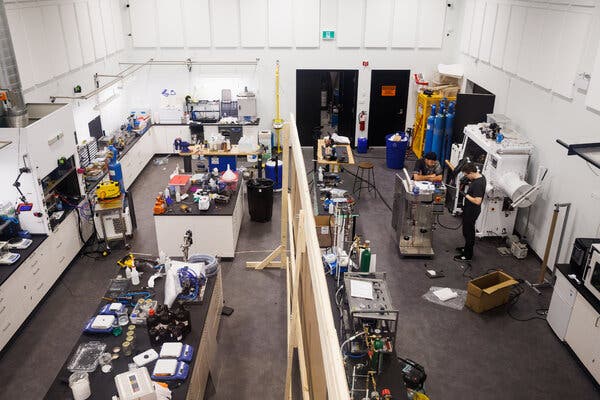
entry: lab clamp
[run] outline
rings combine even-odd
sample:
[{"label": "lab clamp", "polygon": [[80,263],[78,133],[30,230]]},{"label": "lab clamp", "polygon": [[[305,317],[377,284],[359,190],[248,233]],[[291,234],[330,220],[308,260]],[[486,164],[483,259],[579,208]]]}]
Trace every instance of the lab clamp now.
[{"label": "lab clamp", "polygon": [[421,256],[430,257],[434,256],[433,243],[433,233],[437,215],[443,214],[446,194],[446,189],[445,185],[424,181],[413,181],[405,168],[401,176],[396,173],[392,221],[392,226],[396,232],[396,240],[399,247],[399,251],[402,256]]}]

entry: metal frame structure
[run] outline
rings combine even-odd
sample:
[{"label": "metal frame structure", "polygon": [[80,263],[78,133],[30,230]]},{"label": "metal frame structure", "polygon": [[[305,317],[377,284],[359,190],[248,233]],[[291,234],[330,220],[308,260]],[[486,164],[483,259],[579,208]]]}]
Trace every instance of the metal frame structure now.
[{"label": "metal frame structure", "polygon": [[292,113],[289,123],[283,124],[282,132],[283,185],[281,211],[281,245],[262,261],[247,263],[247,267],[259,269],[274,267],[286,268],[288,339],[285,399],[293,399],[292,387],[295,353],[296,352],[303,399],[323,399],[350,400],[350,395],[336,329],[334,324],[331,304],[321,258],[307,176],[295,119]]}]

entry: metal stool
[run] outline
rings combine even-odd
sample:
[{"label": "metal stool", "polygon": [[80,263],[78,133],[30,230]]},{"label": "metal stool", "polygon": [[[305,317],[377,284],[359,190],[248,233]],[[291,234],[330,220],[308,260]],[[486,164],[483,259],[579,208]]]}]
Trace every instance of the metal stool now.
[{"label": "metal stool", "polygon": [[[356,193],[358,190],[358,198],[360,198],[362,188],[367,188],[368,192],[375,191],[376,193],[376,186],[374,172],[374,164],[370,162],[359,162],[357,171],[353,185],[353,193]],[[364,177],[365,171],[367,171],[366,181]],[[362,183],[366,182],[366,186]]]}]

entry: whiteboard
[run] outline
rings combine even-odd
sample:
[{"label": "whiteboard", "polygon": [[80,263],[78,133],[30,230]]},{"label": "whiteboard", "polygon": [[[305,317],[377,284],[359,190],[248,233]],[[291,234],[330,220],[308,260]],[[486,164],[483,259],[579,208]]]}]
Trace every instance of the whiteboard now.
[{"label": "whiteboard", "polygon": [[45,41],[47,49],[53,56],[47,60],[46,59],[45,67],[51,69],[53,76],[58,76],[70,71],[69,66],[67,53],[58,6],[47,6],[42,8],[42,14],[44,22],[44,30],[45,34],[43,38]]},{"label": "whiteboard", "polygon": [[473,24],[471,32],[471,38],[469,48],[469,53],[472,57],[479,58],[479,53],[484,20],[486,11],[486,2],[482,1],[478,1],[475,6],[473,20]]},{"label": "whiteboard", "polygon": [[267,0],[245,0],[240,2],[241,40],[242,47],[263,47],[266,45],[267,29]]},{"label": "whiteboard", "polygon": [[315,48],[319,47],[320,33],[320,0],[293,0],[293,13],[294,35],[294,43],[296,47],[309,48]]},{"label": "whiteboard", "polygon": [[21,14],[26,34],[27,42],[29,47],[31,59],[33,65],[34,79],[36,84],[44,82],[52,78],[53,72],[50,68],[47,68],[48,60],[53,56],[46,44],[45,37],[44,26],[41,8],[36,7],[26,8],[21,10]]},{"label": "whiteboard", "polygon": [[210,47],[211,43],[211,38],[209,4],[209,0],[183,0],[183,16],[185,36],[185,42],[188,47]]},{"label": "whiteboard", "polygon": [[113,14],[111,8],[111,1],[102,0],[99,4],[100,4],[102,20],[106,45],[107,54],[113,54],[117,50],[117,46],[115,37],[114,26]]},{"label": "whiteboard", "polygon": [[419,48],[441,48],[443,40],[446,9],[447,8],[446,1],[442,0],[419,0],[420,10],[419,9],[418,39]]},{"label": "whiteboard", "polygon": [[184,42],[183,25],[181,0],[157,0],[158,27],[159,45],[161,47],[184,47]]},{"label": "whiteboard", "polygon": [[133,43],[133,47],[157,47],[158,43],[157,29],[156,4],[155,0],[130,0],[130,9],[131,31]]},{"label": "whiteboard", "polygon": [[268,16],[269,46],[272,47],[293,47],[293,39],[292,32],[293,28],[292,15],[292,0],[268,0]]},{"label": "whiteboard", "polygon": [[519,54],[525,21],[526,15],[526,8],[519,6],[512,6],[511,10],[509,26],[506,40],[506,44],[502,68],[506,71],[513,73],[517,72]]},{"label": "whiteboard", "polygon": [[536,73],[534,77],[534,82],[546,89],[551,89],[554,77],[557,53],[557,48],[561,34],[561,28],[563,25],[564,14],[560,12],[550,10],[546,10],[544,17],[543,26],[541,37],[541,41],[538,45],[538,51],[534,66]]},{"label": "whiteboard", "polygon": [[494,28],[492,47],[490,58],[490,63],[496,67],[501,68],[503,63],[505,49],[509,22],[510,18],[510,5],[506,4],[498,4],[495,27]]},{"label": "whiteboard", "polygon": [[394,5],[394,17],[392,27],[392,48],[412,48],[416,46],[417,17],[418,9],[418,0],[395,0]]},{"label": "whiteboard", "polygon": [[489,62],[490,60],[492,45],[493,40],[496,21],[497,9],[497,4],[492,2],[487,2],[485,10],[485,18],[484,16],[479,53],[479,58],[485,62]]},{"label": "whiteboard", "polygon": [[112,0],[111,5],[112,12],[114,23],[114,28],[116,43],[117,50],[121,50],[125,48],[125,38],[123,29],[122,12],[121,6],[120,4],[120,0]]},{"label": "whiteboard", "polygon": [[95,61],[94,50],[94,46],[88,7],[87,3],[75,3],[75,7],[80,38],[84,65]]},{"label": "whiteboard", "polygon": [[92,35],[94,43],[94,48],[96,60],[105,56],[106,56],[106,46],[105,41],[104,28],[102,23],[101,12],[99,4],[99,0],[89,0],[88,5],[91,19]]},{"label": "whiteboard", "polygon": [[585,101],[586,106],[598,111],[600,111],[600,42],[596,51],[596,55],[594,65],[591,74],[591,79],[586,96]]},{"label": "whiteboard", "polygon": [[566,12],[560,39],[557,48],[557,52],[560,56],[556,58],[554,77],[554,82],[551,89],[556,93],[568,98],[573,98],[573,87],[580,58],[583,51],[586,37],[591,19],[591,15],[571,12]]},{"label": "whiteboard", "polygon": [[542,40],[542,30],[544,22],[545,12],[543,9],[530,7],[526,11],[526,17],[519,55],[517,71],[517,75],[526,80],[530,81],[534,81],[540,67],[537,62],[539,58],[539,47]]},{"label": "whiteboard", "polygon": [[363,27],[363,0],[338,0],[337,37],[337,47],[357,47],[355,48],[361,47]]},{"label": "whiteboard", "polygon": [[364,47],[383,48],[387,48],[389,43],[390,33],[390,27],[393,15],[392,12],[392,0],[366,0],[366,15],[364,45]]},{"label": "whiteboard", "polygon": [[8,9],[6,11],[16,58],[22,87],[25,89],[32,87],[35,83],[35,78],[25,29],[25,25],[22,21],[20,11],[15,9]]},{"label": "whiteboard", "polygon": [[81,42],[80,42],[76,19],[75,9],[73,3],[68,3],[60,5],[60,15],[64,32],[67,53],[70,69],[75,69],[81,67],[83,64],[83,59],[81,49]]},{"label": "whiteboard", "polygon": [[239,2],[236,0],[211,0],[211,4],[213,20],[213,45],[216,47],[237,47],[239,44],[240,29],[239,28]]},{"label": "whiteboard", "polygon": [[475,0],[466,0],[465,5],[464,17],[463,19],[461,37],[460,47],[460,51],[465,54],[468,54],[470,47],[471,30],[473,25],[473,20],[475,4]]}]

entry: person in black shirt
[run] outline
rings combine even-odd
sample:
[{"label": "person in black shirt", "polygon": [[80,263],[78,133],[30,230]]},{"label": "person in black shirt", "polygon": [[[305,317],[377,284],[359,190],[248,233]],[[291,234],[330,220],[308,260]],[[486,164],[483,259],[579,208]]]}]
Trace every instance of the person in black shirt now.
[{"label": "person in black shirt", "polygon": [[463,219],[462,232],[465,239],[465,246],[457,248],[460,253],[453,258],[458,261],[468,261],[472,259],[473,255],[473,249],[475,242],[475,223],[481,211],[481,204],[486,191],[486,179],[482,174],[478,172],[476,165],[473,163],[468,163],[463,166],[461,171],[470,181],[468,189],[466,193],[462,193],[465,198],[465,203],[463,209]]},{"label": "person in black shirt", "polygon": [[437,157],[435,152],[429,152],[422,158],[416,161],[415,165],[413,169],[413,178],[415,181],[419,181],[442,182],[442,169],[439,162],[437,161]]}]

